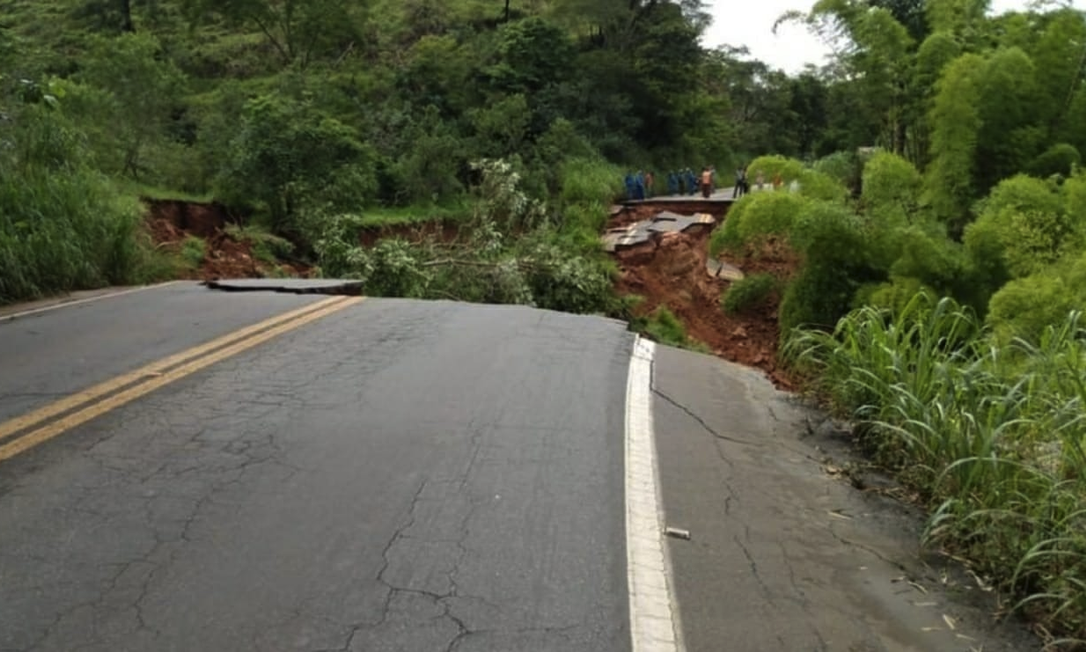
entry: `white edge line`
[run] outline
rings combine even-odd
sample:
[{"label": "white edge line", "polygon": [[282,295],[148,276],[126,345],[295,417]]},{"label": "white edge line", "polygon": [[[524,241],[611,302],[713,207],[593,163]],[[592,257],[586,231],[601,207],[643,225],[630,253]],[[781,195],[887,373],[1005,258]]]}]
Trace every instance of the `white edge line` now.
[{"label": "white edge line", "polygon": [[109,293],[72,301],[61,301],[55,304],[47,306],[6,315],[0,316],[0,323],[66,307],[72,307],[111,298],[123,296],[182,283],[184,281],[171,281],[163,283],[150,285]]},{"label": "white edge line", "polygon": [[631,356],[626,397],[625,477],[627,573],[629,600],[629,615],[632,652],[681,652],[683,648],[673,601],[661,516],[658,476],[654,444],[651,383],[655,345],[637,335]]}]

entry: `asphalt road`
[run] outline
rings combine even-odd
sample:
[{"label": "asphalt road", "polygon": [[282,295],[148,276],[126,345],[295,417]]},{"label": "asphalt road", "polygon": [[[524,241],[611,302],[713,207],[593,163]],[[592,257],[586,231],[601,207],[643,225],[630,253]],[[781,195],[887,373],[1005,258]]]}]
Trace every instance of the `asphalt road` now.
[{"label": "asphalt road", "polygon": [[[811,444],[797,437],[804,414],[757,375],[703,356],[639,345],[621,322],[512,307],[259,293],[227,294],[181,283],[0,320],[0,650],[131,651],[605,651],[924,650],[1026,649],[1012,632],[991,629],[980,608],[951,601],[934,586],[923,604],[900,589],[912,557],[898,521],[821,472]],[[656,521],[691,531],[690,540],[663,537]]]}]

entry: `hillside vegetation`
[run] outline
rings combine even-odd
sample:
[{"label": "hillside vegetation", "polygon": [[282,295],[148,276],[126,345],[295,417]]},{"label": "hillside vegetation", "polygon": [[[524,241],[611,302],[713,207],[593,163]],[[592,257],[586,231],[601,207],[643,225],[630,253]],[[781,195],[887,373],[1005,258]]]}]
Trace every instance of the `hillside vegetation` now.
[{"label": "hillside vegetation", "polygon": [[[1004,597],[1005,612],[1028,615],[1055,647],[1086,639],[1086,329],[1086,202],[1086,16],[1058,4],[993,17],[983,0],[820,0],[808,11],[785,14],[837,45],[831,65],[790,76],[752,59],[740,48],[705,49],[699,40],[709,21],[701,0],[0,0],[0,303],[68,290],[167,277],[179,262],[151,249],[142,228],[138,196],[215,198],[247,216],[246,230],[287,246],[327,275],[363,279],[369,294],[514,303],[630,318],[634,299],[615,296],[613,262],[600,251],[598,237],[627,170],[715,166],[726,184],[734,167],[749,162],[749,178],[783,179],[785,190],[752,192],[736,203],[710,246],[740,260],[770,241],[790,248],[802,263],[788,278],[753,277],[722,296],[722,310],[738,314],[779,296],[783,355],[833,409],[856,424],[857,438],[883,466],[896,469],[932,512],[926,542],[970,562]],[[416,241],[390,237],[364,248],[360,235],[367,226],[433,219],[457,222],[459,236]],[[687,342],[680,320],[664,311],[639,326],[658,339]]]}]

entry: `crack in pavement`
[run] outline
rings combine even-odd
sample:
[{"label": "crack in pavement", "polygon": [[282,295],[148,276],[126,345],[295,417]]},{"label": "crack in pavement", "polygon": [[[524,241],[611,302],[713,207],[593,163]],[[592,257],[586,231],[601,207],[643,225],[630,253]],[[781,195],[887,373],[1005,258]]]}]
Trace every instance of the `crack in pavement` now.
[{"label": "crack in pavement", "polygon": [[691,410],[663,392],[653,385],[652,392],[662,398],[666,401],[684,412],[698,423],[715,438],[745,446],[757,446],[757,443],[744,441],[736,438],[721,434],[714,429],[703,419]]}]

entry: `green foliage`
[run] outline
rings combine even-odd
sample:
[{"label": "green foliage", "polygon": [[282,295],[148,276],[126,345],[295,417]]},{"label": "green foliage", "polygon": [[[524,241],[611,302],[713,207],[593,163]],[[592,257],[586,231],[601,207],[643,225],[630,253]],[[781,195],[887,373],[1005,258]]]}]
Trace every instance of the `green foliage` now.
[{"label": "green foliage", "polygon": [[979,77],[981,129],[978,134],[978,145],[976,153],[976,179],[978,192],[985,192],[1001,180],[1025,169],[1044,148],[1045,130],[1035,122],[1040,108],[1038,101],[1038,72],[1028,55],[1018,47],[1002,48],[991,54]]},{"label": "green foliage", "polygon": [[88,166],[80,135],[60,114],[43,104],[19,109],[0,124],[0,210],[0,304],[51,294],[142,280],[151,256],[142,249],[139,240],[139,209],[135,201],[120,197],[108,180]]},{"label": "green foliage", "polygon": [[893,215],[896,221],[907,222],[916,210],[921,183],[921,175],[911,163],[899,156],[886,152],[878,152],[864,166],[862,181],[862,199],[865,205],[870,211]]},{"label": "green foliage", "polygon": [[1004,347],[992,347],[976,318],[947,299],[935,303],[920,293],[893,316],[871,307],[851,313],[833,332],[798,331],[785,346],[784,357],[794,365],[818,372],[818,388],[840,412],[858,421],[857,434],[882,462],[897,469],[934,511],[924,534],[926,542],[969,558],[977,571],[993,579],[998,589],[1014,600],[1008,604],[1042,618],[1053,631],[1075,633],[1086,619],[1086,594],[1080,589],[1086,572],[1086,540],[1081,529],[1081,498],[1086,487],[1086,456],[1081,442],[1086,434],[1085,333],[1075,312],[1045,330],[1036,346],[1020,341]]},{"label": "green foliage", "polygon": [[194,236],[188,236],[183,240],[180,252],[180,256],[185,266],[191,269],[196,269],[202,264],[206,256],[207,251],[206,242],[201,238]]},{"label": "green foliage", "polygon": [[753,243],[770,235],[789,236],[793,223],[808,202],[796,193],[786,192],[755,192],[744,197],[732,207],[722,227],[713,234],[710,244],[710,253],[715,256],[725,249],[737,254],[747,243]]},{"label": "green foliage", "polygon": [[355,21],[356,4],[345,0],[182,0],[183,9],[194,21],[205,21],[215,18],[222,18],[234,25],[251,28],[260,32],[278,55],[283,65],[297,65],[303,68],[309,65],[319,54],[337,51],[337,47],[359,36]]},{"label": "green foliage", "polygon": [[880,280],[881,276],[867,256],[869,250],[860,219],[841,204],[827,202],[810,202],[796,220],[792,234],[792,245],[803,255],[804,264],[785,292],[780,307],[779,320],[783,337],[793,329],[800,326],[830,328],[850,310],[854,296],[861,287],[873,281]]},{"label": "green foliage", "polygon": [[690,340],[682,323],[666,306],[661,305],[649,314],[642,331],[645,335],[656,342],[666,345],[682,348],[698,348],[695,343]]},{"label": "green foliage", "polygon": [[939,298],[934,290],[924,285],[919,279],[910,277],[892,277],[891,281],[871,286],[866,286],[859,291],[856,307],[871,306],[875,308],[885,310],[894,315],[907,311],[910,302],[919,294],[925,295],[927,299],[933,301]]},{"label": "green foliage", "polygon": [[1046,150],[1029,164],[1028,168],[1030,173],[1039,177],[1047,177],[1058,175],[1066,177],[1071,175],[1075,168],[1081,164],[1081,154],[1075,146],[1065,143],[1057,143]]},{"label": "green foliage", "polygon": [[1045,182],[1022,175],[1002,181],[984,202],[980,218],[966,230],[965,241],[978,267],[984,271],[995,287],[1008,278],[1019,278],[1041,270],[1062,258],[1067,252],[1076,250],[1083,245],[1081,224],[1074,223],[1065,211],[1061,197]]},{"label": "green foliage", "polygon": [[240,242],[246,242],[250,244],[254,258],[270,265],[275,265],[281,260],[289,258],[294,254],[296,247],[292,242],[269,232],[256,225],[251,225],[242,227],[235,225],[227,225],[225,229],[226,233]]},{"label": "green foliage", "polygon": [[839,180],[827,174],[808,168],[799,161],[777,155],[760,157],[751,162],[748,168],[748,178],[753,182],[759,172],[763,173],[766,184],[771,184],[772,180],[778,173],[781,177],[785,189],[794,181],[799,181],[801,195],[815,199],[830,201],[843,201],[849,191]]},{"label": "green foliage", "polygon": [[350,214],[327,215],[321,220],[325,228],[315,245],[322,271],[329,276],[362,280],[367,294],[428,299],[439,298],[492,303],[516,303],[548,309],[587,314],[617,314],[622,308],[614,293],[613,278],[617,269],[599,252],[598,231],[593,230],[587,243],[577,238],[605,213],[601,203],[569,203],[566,210],[567,218],[559,230],[548,219],[545,205],[524,195],[519,174],[505,160],[483,160],[474,164],[481,177],[467,242],[443,245],[433,241],[412,244],[400,238],[382,239],[369,250],[357,245],[364,218]]},{"label": "green foliage", "polygon": [[863,166],[858,156],[852,152],[841,151],[832,153],[817,160],[812,166],[812,170],[834,180],[846,188],[854,188],[860,185],[861,170]]},{"label": "green foliage", "polygon": [[985,61],[977,55],[969,53],[961,56],[950,63],[937,85],[937,92],[929,118],[930,123],[934,125],[931,138],[931,163],[925,174],[925,197],[941,220],[958,228],[965,224],[968,208],[974,193],[975,156],[981,121],[978,106],[981,98],[978,77]]},{"label": "green foliage", "polygon": [[1064,261],[1060,264],[1042,268],[1028,276],[1011,281],[1001,288],[992,296],[988,321],[1000,342],[1008,343],[1017,338],[1037,344],[1047,328],[1060,324],[1071,311],[1080,310],[1086,301],[1086,256],[1079,254],[1076,259]]},{"label": "green foliage", "polygon": [[186,77],[170,60],[161,57],[162,46],[152,34],[128,33],[110,38],[97,38],[91,41],[92,50],[80,77],[86,86],[68,85],[67,111],[78,119],[80,125],[90,136],[90,144],[104,170],[137,178],[150,176],[156,180],[161,179],[162,159],[156,160],[154,147],[166,137],[172,114],[178,107],[185,89]]},{"label": "green foliage", "polygon": [[772,274],[760,273],[742,279],[733,283],[722,295],[721,305],[725,313],[734,315],[743,313],[761,304],[773,294],[778,288],[778,281]]},{"label": "green foliage", "polygon": [[563,162],[560,167],[561,201],[566,205],[611,201],[624,195],[624,191],[622,169],[599,159],[583,158],[572,158]]},{"label": "green foliage", "polygon": [[332,210],[359,207],[376,191],[372,151],[358,141],[354,130],[317,110],[311,103],[286,101],[272,96],[261,96],[247,103],[241,129],[231,145],[231,156],[222,169],[219,182],[220,196],[238,203],[254,200],[261,202],[266,209],[273,229],[288,234],[311,234],[313,227],[304,224],[305,211],[328,205]]}]

